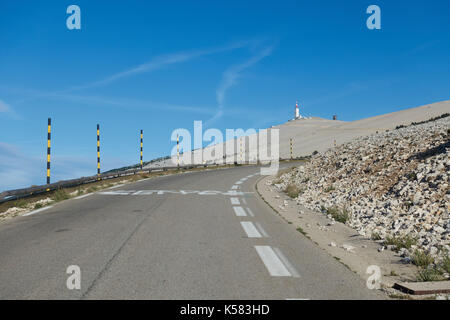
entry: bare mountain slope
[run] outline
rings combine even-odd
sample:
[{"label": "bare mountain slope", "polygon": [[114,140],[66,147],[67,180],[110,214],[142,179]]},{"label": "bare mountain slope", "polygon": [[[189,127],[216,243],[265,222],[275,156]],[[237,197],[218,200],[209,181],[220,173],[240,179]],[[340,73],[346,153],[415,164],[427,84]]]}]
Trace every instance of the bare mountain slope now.
[{"label": "bare mountain slope", "polygon": [[[314,151],[322,152],[334,146],[334,144],[339,145],[353,140],[358,137],[365,136],[378,132],[383,132],[387,130],[391,130],[400,125],[407,125],[413,122],[425,121],[429,119],[446,113],[450,113],[450,100],[421,106],[350,122],[318,118],[293,120],[273,127],[279,129],[280,145],[280,158],[290,158],[290,138],[293,138],[293,156],[295,157],[311,155]],[[170,165],[177,165],[176,156],[171,159],[150,164],[147,168]],[[249,156],[249,149],[254,152],[255,146],[249,146],[248,137],[244,143],[245,157],[248,162]],[[240,145],[239,141],[235,147],[234,157],[239,161],[240,159]],[[205,153],[211,153],[211,147],[203,149]],[[233,154],[227,154],[227,161],[233,156]]]}]

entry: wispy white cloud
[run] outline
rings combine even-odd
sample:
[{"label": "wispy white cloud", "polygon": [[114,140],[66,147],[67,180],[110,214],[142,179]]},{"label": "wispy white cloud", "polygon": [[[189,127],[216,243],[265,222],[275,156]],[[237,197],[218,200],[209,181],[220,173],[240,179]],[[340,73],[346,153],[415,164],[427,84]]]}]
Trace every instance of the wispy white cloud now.
[{"label": "wispy white cloud", "polygon": [[217,111],[214,116],[205,122],[205,126],[209,126],[215,121],[222,117],[224,113],[224,105],[227,91],[236,84],[243,71],[251,67],[257,63],[264,58],[272,54],[274,47],[272,46],[268,46],[259,51],[259,52],[244,62],[230,67],[224,71],[221,82],[219,86],[216,91],[216,98],[218,106]]},{"label": "wispy white cloud", "polygon": [[[15,103],[20,104],[33,100],[42,98],[49,99],[74,101],[88,104],[91,103],[137,108],[168,110],[192,112],[214,116],[206,122],[210,123],[222,117],[224,112],[223,108],[225,97],[227,90],[235,84],[243,71],[255,64],[265,57],[271,54],[273,46],[265,47],[249,59],[240,64],[232,66],[224,72],[221,83],[216,92],[218,107],[217,111],[207,108],[161,103],[157,103],[149,101],[140,101],[133,99],[110,98],[73,94],[73,92],[96,87],[108,85],[113,82],[142,73],[151,72],[172,64],[186,62],[204,56],[246,47],[254,50],[259,44],[259,40],[250,40],[237,42],[227,45],[200,50],[194,50],[162,55],[158,56],[147,62],[120,72],[111,75],[99,80],[57,91],[49,92],[31,89],[3,88],[20,94],[22,98]],[[11,109],[8,105],[0,100],[0,112],[5,112]]]},{"label": "wispy white cloud", "polygon": [[11,112],[12,110],[12,108],[5,102],[1,100],[0,101],[0,112],[5,112],[3,113]]},{"label": "wispy white cloud", "polygon": [[37,90],[21,90],[28,96],[16,102],[19,104],[39,98],[63,97],[64,94],[70,93],[76,91],[109,85],[109,84],[122,79],[136,75],[154,71],[170,65],[189,61],[200,57],[233,50],[255,45],[259,41],[255,40],[244,41],[240,41],[225,45],[201,50],[182,51],[182,52],[160,55],[147,62],[116,73],[99,80],[94,81],[80,85],[72,86],[62,90],[51,92],[44,92]]},{"label": "wispy white cloud", "polygon": [[4,114],[15,119],[19,119],[20,117],[11,106],[11,105],[2,100],[0,100],[0,114]]},{"label": "wispy white cloud", "polygon": [[228,45],[217,47],[201,50],[186,51],[177,53],[161,55],[147,62],[120,72],[114,74],[97,81],[78,86],[74,86],[64,91],[72,91],[85,89],[107,85],[118,80],[135,75],[154,71],[169,65],[184,62],[204,56],[242,48],[248,45],[249,41],[241,41]]},{"label": "wispy white cloud", "polygon": [[[197,114],[210,116],[214,115],[216,111],[208,107],[194,106],[168,103],[146,100],[125,98],[121,98],[90,95],[86,95],[75,93],[71,93],[51,92],[33,89],[25,89],[0,86],[0,89],[3,89],[20,96],[25,96],[25,98],[32,97],[35,99],[42,99],[68,102],[72,102],[85,105],[93,105],[97,107],[111,106],[113,107],[140,110],[159,110],[164,111],[187,112]],[[238,115],[245,114],[242,107],[238,108],[228,108],[226,111]]]},{"label": "wispy white cloud", "polygon": [[87,105],[106,106],[111,106],[119,108],[123,108],[141,110],[150,110],[148,109],[171,111],[178,111],[195,113],[209,115],[213,115],[214,111],[209,108],[194,106],[158,102],[147,100],[124,98],[114,98],[102,96],[86,95],[73,93],[51,92],[33,89],[8,88],[9,91],[22,96],[33,97],[36,99],[43,99],[59,101],[72,102]]}]

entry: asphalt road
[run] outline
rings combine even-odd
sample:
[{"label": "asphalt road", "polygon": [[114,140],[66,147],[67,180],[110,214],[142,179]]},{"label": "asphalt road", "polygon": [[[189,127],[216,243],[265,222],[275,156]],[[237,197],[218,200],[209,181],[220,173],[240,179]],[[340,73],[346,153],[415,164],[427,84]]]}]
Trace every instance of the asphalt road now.
[{"label": "asphalt road", "polygon": [[[244,166],[229,169],[195,172],[149,179],[111,189],[100,191],[86,197],[61,202],[46,210],[27,216],[18,217],[0,224],[0,299],[374,299],[385,298],[380,292],[367,289],[364,281],[292,228],[257,196],[254,186],[259,177],[259,168],[255,166]],[[69,276],[66,272],[70,265],[78,265],[81,271],[81,289],[69,290],[66,283]]]}]

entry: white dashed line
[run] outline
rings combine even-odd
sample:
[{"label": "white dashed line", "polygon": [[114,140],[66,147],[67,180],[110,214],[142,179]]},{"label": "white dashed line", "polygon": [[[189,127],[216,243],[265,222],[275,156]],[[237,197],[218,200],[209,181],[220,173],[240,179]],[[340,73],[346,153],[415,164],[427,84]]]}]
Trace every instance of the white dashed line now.
[{"label": "white dashed line", "polygon": [[75,200],[84,198],[89,196],[93,194],[94,193],[91,193],[87,194],[75,197],[76,198],[72,198]]},{"label": "white dashed line", "polygon": [[53,207],[54,206],[48,206],[46,207],[32,211],[25,214],[22,215],[24,216],[29,216],[43,211],[49,209]]},{"label": "white dashed line", "polygon": [[244,230],[249,238],[261,238],[261,235],[252,222],[248,221],[242,221],[241,224]]},{"label": "white dashed line", "polygon": [[249,214],[251,217],[255,217],[255,216],[251,209],[247,207],[247,210]]},{"label": "white dashed line", "polygon": [[275,251],[278,256],[284,264],[291,274],[292,276],[297,278],[301,276],[299,274],[297,271],[294,267],[285,256],[280,249],[276,248],[274,248]]},{"label": "white dashed line", "polygon": [[235,185],[234,185],[230,188],[233,190],[235,190],[239,188],[239,186]]},{"label": "white dashed line", "polygon": [[269,272],[271,276],[291,276],[291,274],[277,255],[270,246],[254,246],[258,254]]},{"label": "white dashed line", "polygon": [[258,229],[263,236],[265,237],[269,237],[267,233],[257,221],[255,224]]},{"label": "white dashed line", "polygon": [[231,198],[230,198],[232,206],[233,205],[239,205],[240,203],[238,198],[234,197],[233,197]]},{"label": "white dashed line", "polygon": [[233,207],[233,208],[235,212],[236,216],[246,216],[246,214],[243,208],[239,206],[237,207]]},{"label": "white dashed line", "polygon": [[242,198],[242,202],[243,204],[247,204],[246,199],[244,198]]},{"label": "white dashed line", "polygon": [[237,181],[235,184],[237,185],[242,184],[242,181]]}]

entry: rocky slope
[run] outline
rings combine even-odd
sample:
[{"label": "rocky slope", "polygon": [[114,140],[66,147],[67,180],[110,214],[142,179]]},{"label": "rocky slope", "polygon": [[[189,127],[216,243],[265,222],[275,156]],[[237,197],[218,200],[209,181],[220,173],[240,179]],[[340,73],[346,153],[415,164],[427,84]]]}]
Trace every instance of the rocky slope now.
[{"label": "rocky slope", "polygon": [[281,176],[273,184],[281,190],[297,187],[297,203],[313,210],[324,212],[356,229],[362,235],[378,239],[410,239],[410,243],[400,249],[400,253],[405,257],[410,257],[417,248],[440,260],[450,251],[450,190],[449,186],[450,166],[450,116],[441,119],[417,125],[410,126],[364,137],[312,157],[309,163]]}]

